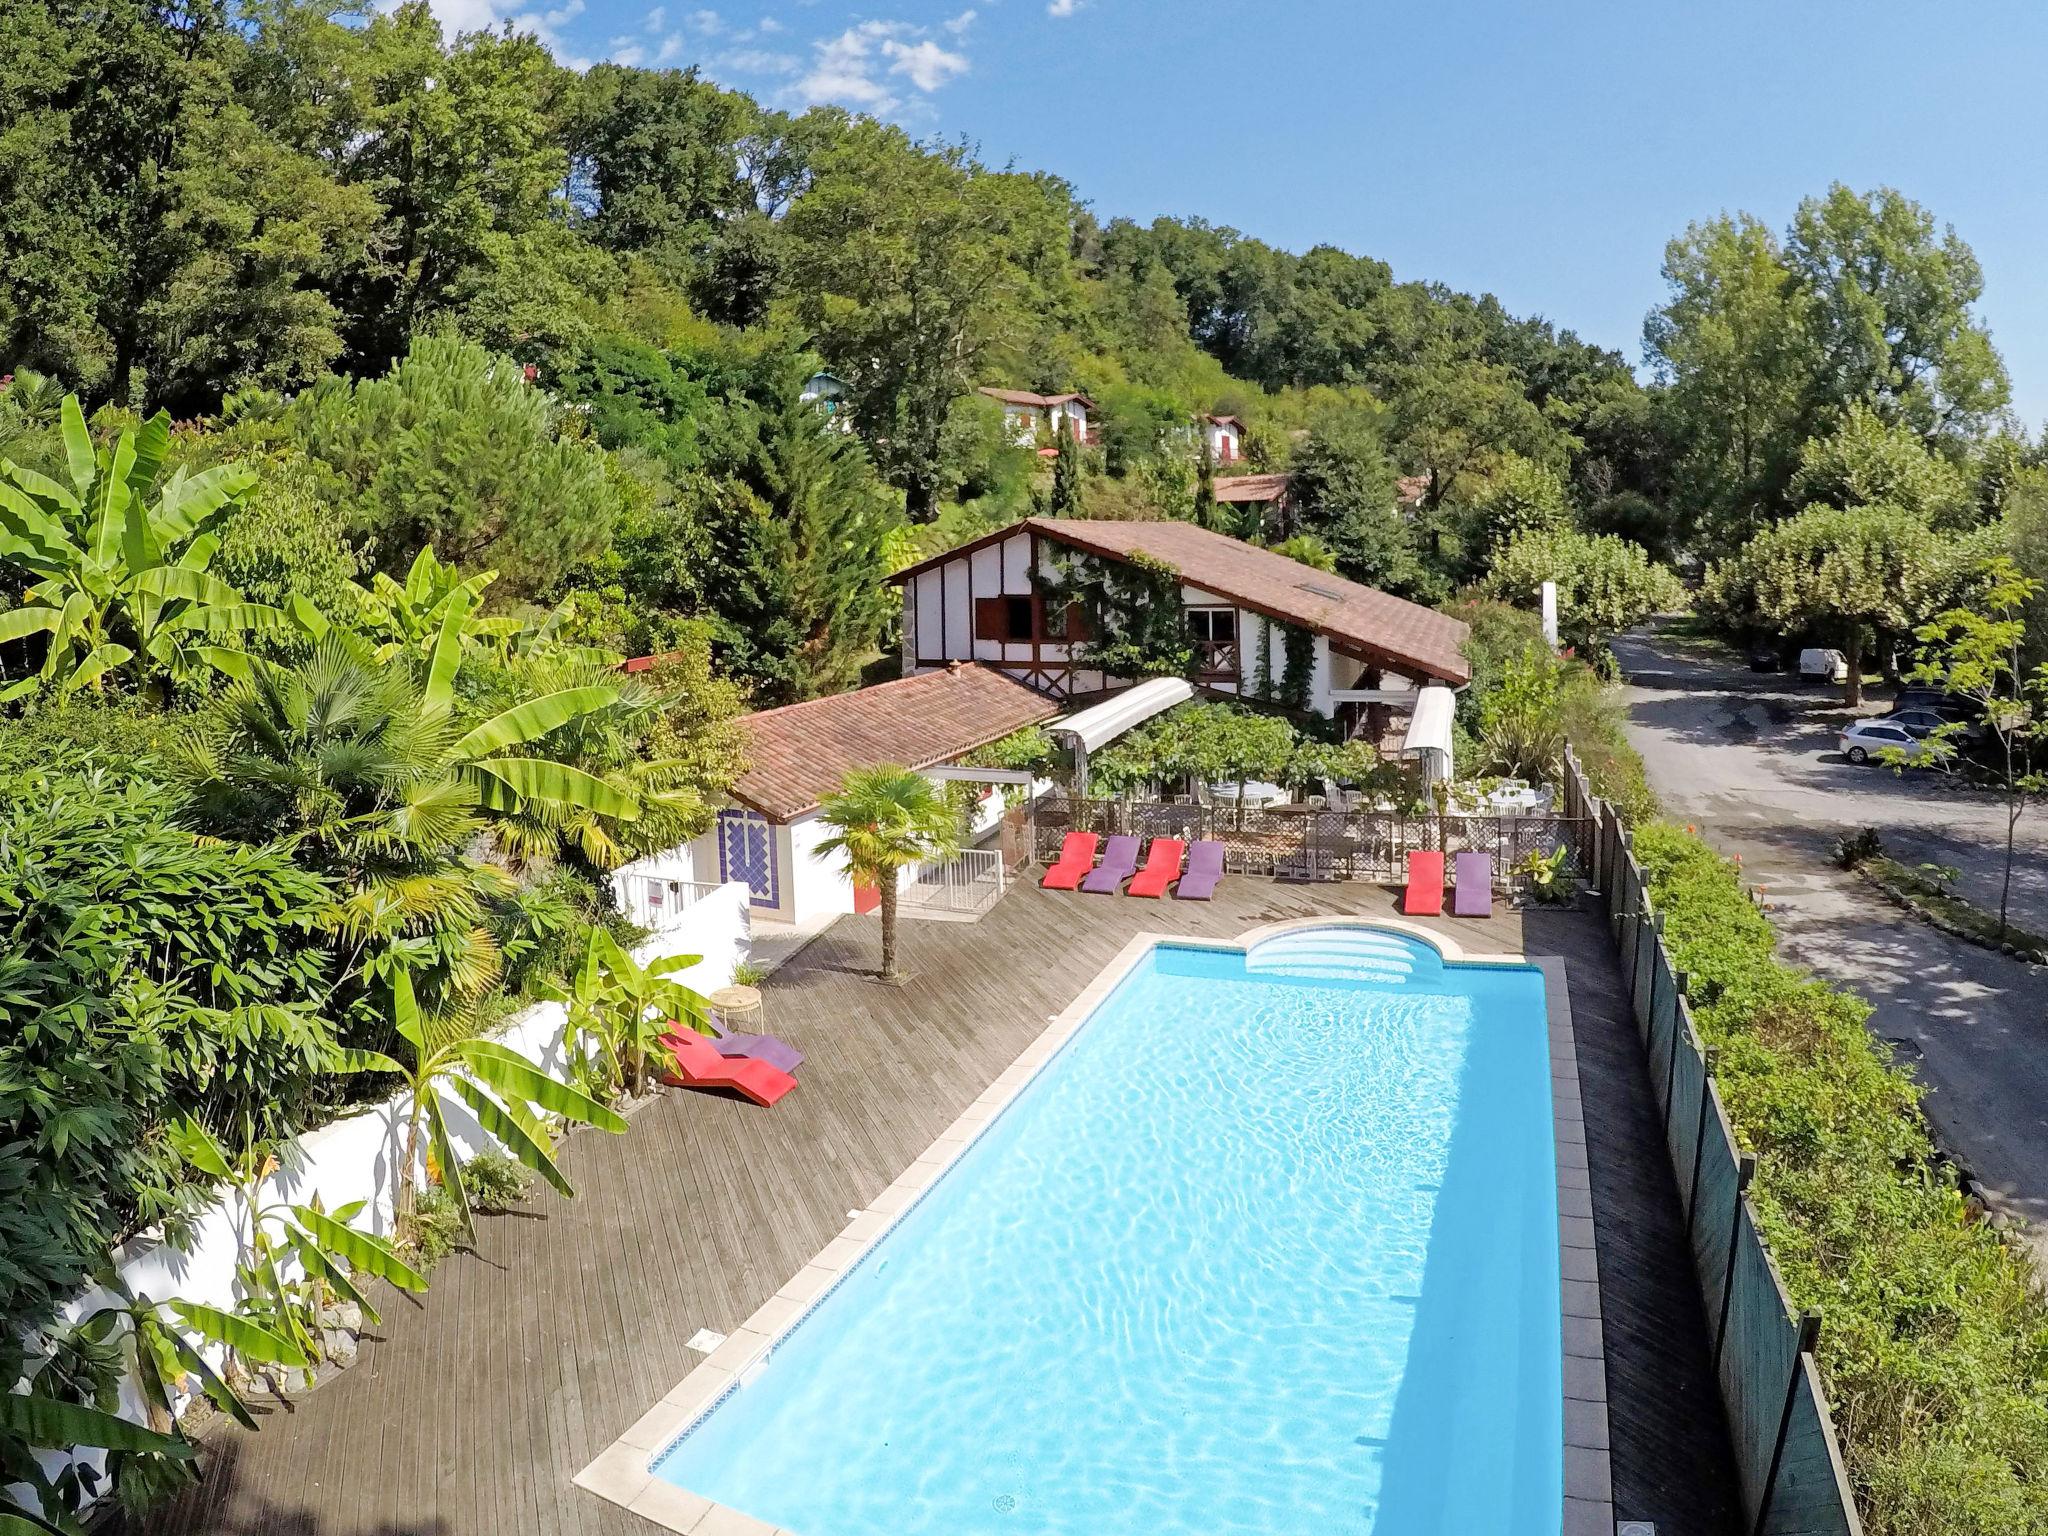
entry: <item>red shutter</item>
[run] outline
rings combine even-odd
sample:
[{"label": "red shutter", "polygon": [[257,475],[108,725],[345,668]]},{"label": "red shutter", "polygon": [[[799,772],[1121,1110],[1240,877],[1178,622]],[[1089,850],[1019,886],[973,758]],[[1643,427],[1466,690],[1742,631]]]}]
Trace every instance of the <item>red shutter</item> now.
[{"label": "red shutter", "polygon": [[989,598],[974,599],[974,638],[985,640],[1003,640],[1007,625],[1005,602],[1002,597]]}]

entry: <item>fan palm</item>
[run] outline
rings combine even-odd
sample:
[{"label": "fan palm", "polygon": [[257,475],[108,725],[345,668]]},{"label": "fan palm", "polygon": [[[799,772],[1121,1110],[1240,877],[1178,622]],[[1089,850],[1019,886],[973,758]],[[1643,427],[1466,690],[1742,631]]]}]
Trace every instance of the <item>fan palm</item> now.
[{"label": "fan palm", "polygon": [[905,767],[886,765],[850,773],[840,793],[824,802],[820,820],[832,830],[817,846],[820,854],[844,854],[854,883],[877,887],[882,936],[881,979],[896,980],[898,877],[901,870],[915,863],[954,857],[959,847],[959,816],[931,781]]}]

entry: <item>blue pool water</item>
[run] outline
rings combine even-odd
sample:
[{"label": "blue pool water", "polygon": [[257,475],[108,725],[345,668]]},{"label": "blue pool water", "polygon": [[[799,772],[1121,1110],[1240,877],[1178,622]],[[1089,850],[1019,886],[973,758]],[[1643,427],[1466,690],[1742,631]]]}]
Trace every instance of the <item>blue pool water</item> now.
[{"label": "blue pool water", "polygon": [[802,1536],[1066,1536],[1374,1533],[1378,1536],[1558,1536],[1562,1499],[1559,1273],[1543,978],[1536,969],[1444,966],[1434,950],[1391,934],[1316,929],[1243,954],[1166,945],[1153,951],[954,1166],[778,1347],[769,1361],[658,1459],[657,1476]]}]

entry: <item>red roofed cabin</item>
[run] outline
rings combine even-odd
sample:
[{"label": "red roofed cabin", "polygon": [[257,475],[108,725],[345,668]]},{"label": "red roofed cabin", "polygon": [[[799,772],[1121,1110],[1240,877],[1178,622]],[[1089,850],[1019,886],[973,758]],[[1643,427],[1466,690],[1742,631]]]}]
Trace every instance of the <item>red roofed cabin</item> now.
[{"label": "red roofed cabin", "polygon": [[1243,425],[1237,417],[1224,415],[1210,415],[1203,418],[1202,426],[1207,439],[1212,461],[1218,465],[1228,465],[1240,462],[1245,457],[1243,446]]},{"label": "red roofed cabin", "polygon": [[1006,426],[1019,446],[1033,447],[1063,431],[1074,433],[1082,443],[1093,443],[1088,417],[1095,405],[1087,396],[1074,392],[1047,395],[1018,390],[984,387],[977,392],[1002,404]]},{"label": "red roofed cabin", "polygon": [[[1308,634],[1313,644],[1305,707],[1358,729],[1373,706],[1399,713],[1412,706],[1414,690],[1429,684],[1463,685],[1471,675],[1462,648],[1468,628],[1447,615],[1186,522],[1031,518],[900,572],[890,579],[904,587],[903,665],[912,676],[959,661],[977,661],[1057,700],[1102,693],[1130,683],[1088,666],[1084,618],[1059,587],[1062,567],[1077,559],[1129,562],[1140,555],[1173,567],[1199,666],[1191,681],[1216,694],[1258,697],[1284,673],[1288,631]],[[1285,476],[1219,479],[1217,491],[1251,482],[1265,497],[1285,496]]]},{"label": "red roofed cabin", "polygon": [[1057,702],[988,667],[963,664],[741,717],[749,766],[732,791],[735,804],[719,812],[713,831],[693,842],[628,867],[622,874],[635,878],[701,883],[743,881],[758,919],[801,925],[838,914],[870,909],[874,892],[855,893],[842,857],[821,858],[815,850],[827,834],[820,810],[854,770],[892,763],[920,770],[942,767],[1019,729],[1051,719],[1061,711]]}]

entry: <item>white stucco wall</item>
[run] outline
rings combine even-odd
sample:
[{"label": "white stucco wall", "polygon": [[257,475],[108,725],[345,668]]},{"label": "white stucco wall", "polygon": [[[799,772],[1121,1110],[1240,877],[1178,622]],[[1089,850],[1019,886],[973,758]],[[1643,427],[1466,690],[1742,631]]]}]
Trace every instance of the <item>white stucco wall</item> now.
[{"label": "white stucco wall", "polygon": [[[328,1211],[359,1200],[368,1202],[353,1225],[384,1236],[391,1233],[403,1130],[411,1110],[410,1095],[402,1095],[297,1137],[279,1171],[260,1187],[261,1201],[306,1204],[316,1194]],[[244,1218],[237,1202],[225,1197],[200,1214],[188,1242],[173,1247],[155,1229],[127,1241],[113,1255],[118,1273],[136,1295],[162,1301],[176,1298],[230,1310],[237,1303],[236,1266],[243,1261]],[[702,960],[674,978],[703,993],[727,985],[749,949],[750,929],[745,886],[730,883],[693,905],[675,927],[638,948],[634,957],[643,964],[662,955],[698,954]],[[516,1015],[496,1038],[561,1081],[568,1078],[567,1011],[560,1003],[540,1003]],[[465,1158],[496,1145],[459,1100],[444,1094],[441,1100],[451,1136]],[[64,1308],[59,1321],[74,1322],[117,1299],[95,1286]],[[121,1415],[145,1423],[147,1414],[131,1382],[122,1386]],[[61,1452],[43,1458],[52,1474],[64,1463]],[[80,1450],[71,1454],[98,1464],[100,1452]],[[289,1279],[299,1272],[293,1260],[281,1262]],[[413,1178],[424,1181],[424,1147]],[[208,1348],[210,1362],[219,1364],[219,1350]]]},{"label": "white stucco wall", "polygon": [[817,845],[831,832],[815,811],[777,830],[783,834],[785,891],[784,907],[793,922],[802,923],[823,915],[851,913],[854,909],[854,890],[842,856],[818,854]]}]

